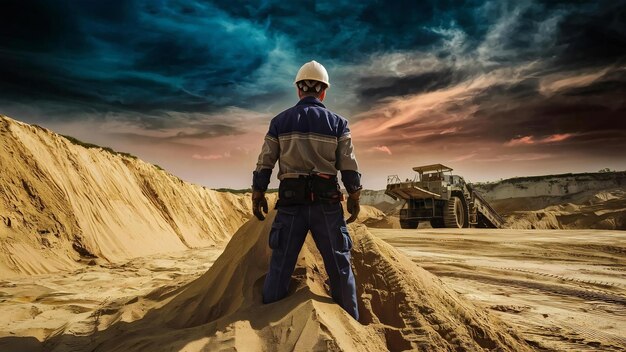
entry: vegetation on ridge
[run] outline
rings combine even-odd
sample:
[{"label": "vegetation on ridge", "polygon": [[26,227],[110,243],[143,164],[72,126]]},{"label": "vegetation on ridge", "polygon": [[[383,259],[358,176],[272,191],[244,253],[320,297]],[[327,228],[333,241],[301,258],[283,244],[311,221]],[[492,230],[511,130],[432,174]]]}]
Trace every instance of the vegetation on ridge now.
[{"label": "vegetation on ridge", "polygon": [[116,151],[109,147],[103,147],[95,144],[84,142],[74,137],[66,135],[60,135],[70,141],[72,143],[89,149],[92,148],[98,148],[108,152],[115,155],[119,155],[128,157],[133,159],[137,159],[137,157],[136,156],[129,153]]},{"label": "vegetation on ridge", "polygon": [[[218,188],[213,190],[220,192],[225,192],[237,194],[241,194],[248,193],[252,192],[251,188],[243,189],[222,188]],[[266,193],[273,193],[278,192],[278,189],[271,189],[271,188],[266,191]]]},{"label": "vegetation on ridge", "polygon": [[485,189],[490,190],[501,184],[512,184],[520,187],[519,183],[530,182],[547,181],[551,183],[558,182],[553,179],[570,177],[579,178],[584,178],[588,180],[603,180],[616,179],[620,184],[623,183],[626,178],[626,171],[605,171],[608,169],[604,169],[597,172],[569,173],[533,176],[515,177],[507,179],[501,179],[497,181],[487,182],[479,182],[471,183],[475,186],[481,187]]}]

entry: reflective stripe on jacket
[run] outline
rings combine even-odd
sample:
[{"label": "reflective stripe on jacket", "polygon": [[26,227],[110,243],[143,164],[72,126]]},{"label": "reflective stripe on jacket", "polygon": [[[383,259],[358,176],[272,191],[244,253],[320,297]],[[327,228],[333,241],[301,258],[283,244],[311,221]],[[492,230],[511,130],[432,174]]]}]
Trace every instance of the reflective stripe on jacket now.
[{"label": "reflective stripe on jacket", "polygon": [[284,111],[271,120],[257,164],[253,179],[253,188],[260,190],[266,190],[270,180],[271,172],[276,162],[279,162],[278,178],[281,179],[314,173],[320,173],[334,175],[341,170],[343,183],[349,192],[360,187],[360,176],[354,152],[347,120],[325,108],[321,101],[314,97],[304,97],[295,106]]}]

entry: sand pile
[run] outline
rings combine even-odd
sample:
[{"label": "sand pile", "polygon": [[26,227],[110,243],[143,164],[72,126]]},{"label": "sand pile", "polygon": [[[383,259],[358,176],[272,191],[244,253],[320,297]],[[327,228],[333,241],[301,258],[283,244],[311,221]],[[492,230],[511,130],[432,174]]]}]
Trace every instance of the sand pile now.
[{"label": "sand pile", "polygon": [[623,188],[598,191],[589,191],[561,197],[539,197],[517,198],[497,200],[493,202],[493,207],[506,217],[506,227],[522,229],[591,229],[626,230],[626,192]]},{"label": "sand pile", "polygon": [[21,274],[39,274],[62,270],[73,270],[86,263],[121,261],[134,257],[225,242],[236,229],[250,217],[248,196],[218,192],[187,183],[153,165],[129,156],[98,148],[86,148],[48,130],[0,116],[0,278]]},{"label": "sand pile", "polygon": [[[186,351],[215,350],[259,351],[399,351],[403,350],[448,351],[469,350],[525,351],[530,349],[513,330],[485,311],[464,300],[436,277],[417,266],[394,248],[369,233],[364,225],[350,225],[354,244],[353,264],[357,282],[361,322],[355,321],[329,298],[322,261],[309,237],[301,253],[290,295],[284,300],[268,305],[261,304],[261,289],[269,259],[268,234],[275,213],[271,212],[265,223],[251,220],[240,228],[210,270],[198,279],[179,289],[156,291],[144,298],[105,310],[96,323],[95,333],[78,336],[69,327],[39,347],[47,351],[84,350],[109,351],[182,350]],[[0,339],[0,346],[9,347],[24,343],[24,339]]]},{"label": "sand pile", "polygon": [[401,229],[399,218],[398,216],[390,215],[385,215],[379,218],[374,218],[368,219],[362,222],[368,227],[373,228]]},{"label": "sand pile", "polygon": [[[385,218],[385,214],[380,210],[372,206],[366,205],[361,205],[359,214],[357,218],[356,222],[366,224],[378,221]],[[347,218],[351,215],[347,211],[347,206],[344,201],[343,207],[344,211],[344,217]]]},{"label": "sand pile", "polygon": [[[394,207],[385,207],[385,204],[391,204],[384,201],[384,200],[380,203],[372,203],[382,197],[376,196],[377,191],[365,191],[365,196],[362,195],[361,200],[361,210],[357,219],[356,222],[364,224],[368,227],[377,228],[400,228],[399,217],[394,215],[388,215],[385,211],[385,209],[391,209]],[[346,206],[344,203],[344,213],[347,219],[349,215],[346,210]],[[383,194],[384,197],[389,198],[389,197]]]}]

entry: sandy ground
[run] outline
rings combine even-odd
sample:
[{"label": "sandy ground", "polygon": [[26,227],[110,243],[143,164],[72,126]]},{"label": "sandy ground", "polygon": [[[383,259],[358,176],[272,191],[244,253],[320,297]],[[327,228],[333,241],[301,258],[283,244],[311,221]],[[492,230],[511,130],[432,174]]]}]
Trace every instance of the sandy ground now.
[{"label": "sandy ground", "polygon": [[476,304],[488,308],[506,322],[516,327],[525,339],[536,342],[543,347],[561,351],[603,351],[626,350],[626,233],[619,231],[585,230],[502,230],[466,229],[453,231],[444,229],[397,230],[389,229],[369,229],[376,235],[411,257],[414,262],[439,277],[450,287]]},{"label": "sandy ground", "polygon": [[274,211],[267,222],[249,221],[240,228],[208,271],[200,275],[220,251],[178,253],[169,256],[138,259],[120,267],[87,269],[67,275],[51,274],[34,279],[7,279],[2,282],[3,301],[0,306],[6,317],[1,323],[0,350],[21,351],[137,351],[155,350],[194,351],[230,350],[237,351],[380,351],[388,350],[457,351],[491,350],[504,351],[531,351],[530,347],[514,328],[501,321],[494,313],[462,297],[438,278],[417,265],[396,249],[370,233],[365,225],[351,224],[353,268],[356,277],[360,319],[356,321],[331,300],[324,265],[311,239],[307,241],[300,255],[288,298],[271,304],[261,304],[261,289],[269,259],[268,236]]},{"label": "sandy ground", "polygon": [[[99,320],[105,320],[121,306],[143,300],[143,307],[148,311],[151,307],[151,297],[155,297],[154,302],[161,293],[181,286],[198,277],[208,270],[223,250],[223,246],[182,251],[136,258],[123,264],[106,266],[92,266],[75,271],[0,280],[0,337],[13,336],[33,336],[40,340],[65,330],[78,334],[90,334],[102,324]],[[136,310],[130,319],[138,319],[143,315],[142,310]]]},{"label": "sandy ground", "polygon": [[[258,305],[260,284],[266,265],[252,258],[267,258],[266,238],[270,223],[259,225],[249,224],[241,228],[226,252],[219,246],[136,258],[123,264],[97,265],[69,272],[0,280],[0,346],[21,346],[17,351],[70,350],[83,351],[99,345],[98,350],[142,350],[163,344],[176,350],[198,351],[204,348],[234,348],[238,350],[282,350],[270,346],[307,346],[313,349],[349,350],[355,348],[403,350],[412,346],[454,348],[471,345],[476,332],[463,332],[467,327],[490,337],[505,350],[523,349],[515,333],[537,350],[554,351],[626,351],[626,232],[587,230],[574,231],[462,229],[453,231],[444,229],[430,230],[369,229],[375,238],[369,238],[364,226],[351,227],[355,244],[353,251],[362,318],[359,325],[328,299],[320,259],[306,247],[303,251],[301,269],[297,269],[293,292],[285,301],[272,305]],[[408,256],[413,263],[378,243],[374,239],[382,239]],[[222,253],[227,253],[219,264],[212,265]]]}]

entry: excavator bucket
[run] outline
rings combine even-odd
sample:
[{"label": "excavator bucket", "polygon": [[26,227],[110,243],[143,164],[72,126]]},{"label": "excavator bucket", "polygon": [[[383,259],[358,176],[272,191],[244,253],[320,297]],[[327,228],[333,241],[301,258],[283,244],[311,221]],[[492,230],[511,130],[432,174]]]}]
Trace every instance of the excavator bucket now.
[{"label": "excavator bucket", "polygon": [[424,189],[417,186],[415,182],[400,182],[402,183],[392,184],[388,185],[387,189],[385,193],[391,197],[395,200],[401,199],[405,199],[430,198],[442,198],[439,194],[434,193]]}]

